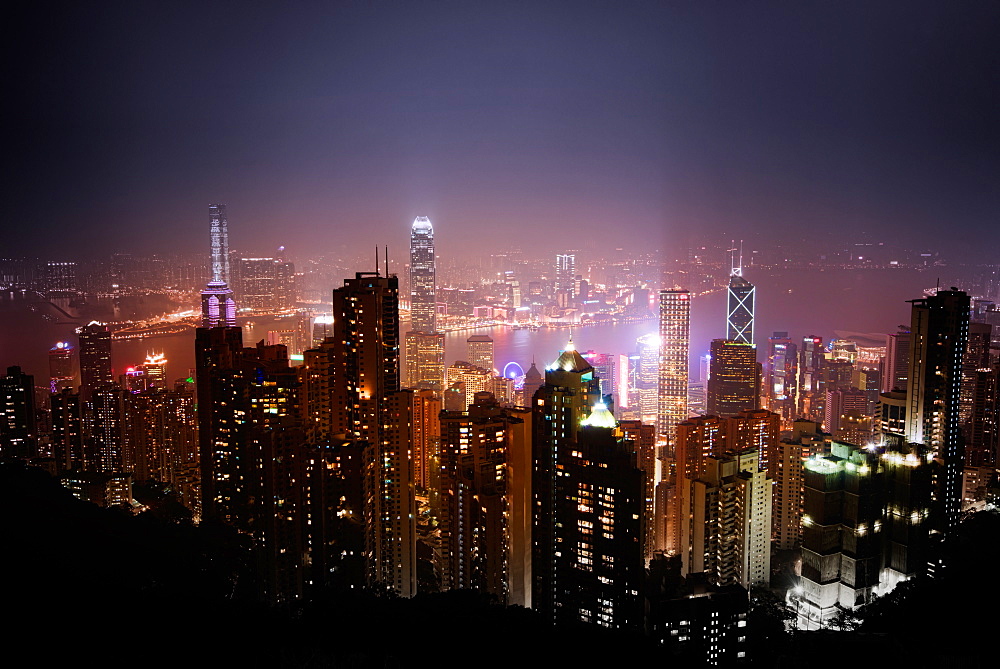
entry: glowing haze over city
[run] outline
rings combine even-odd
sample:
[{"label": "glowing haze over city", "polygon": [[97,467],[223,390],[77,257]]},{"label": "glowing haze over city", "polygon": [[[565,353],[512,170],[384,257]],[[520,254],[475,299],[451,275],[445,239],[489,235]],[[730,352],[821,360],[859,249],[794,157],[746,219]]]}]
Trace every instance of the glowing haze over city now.
[{"label": "glowing haze over city", "polygon": [[[145,657],[168,637],[203,663],[290,666],[556,665],[787,666],[984,665],[989,618],[973,605],[961,575],[985,572],[1000,546],[1000,187],[1000,4],[983,2],[439,2],[27,4],[5,20],[4,242],[0,255],[0,503],[11,523],[14,629],[46,663],[77,661],[80,647]],[[988,576],[975,600],[992,608],[1000,591]],[[72,604],[76,623],[53,613]]]}]

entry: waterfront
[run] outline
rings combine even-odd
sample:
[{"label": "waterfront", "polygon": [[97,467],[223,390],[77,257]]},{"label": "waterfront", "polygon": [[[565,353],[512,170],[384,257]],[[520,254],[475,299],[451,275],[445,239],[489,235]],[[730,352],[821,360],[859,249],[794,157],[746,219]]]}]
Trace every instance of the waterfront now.
[{"label": "waterfront", "polygon": [[[910,319],[907,300],[920,298],[924,288],[935,285],[941,270],[884,269],[872,270],[791,270],[757,274],[750,268],[745,275],[757,285],[756,339],[761,358],[765,353],[767,337],[775,330],[788,331],[793,338],[815,334],[829,341],[838,331],[889,332]],[[38,301],[7,293],[0,298],[0,368],[17,364],[40,380],[48,377],[47,352],[57,340],[76,342],[75,327],[92,317],[112,315],[111,303],[96,301],[71,321],[45,309]],[[571,330],[564,328],[541,328],[535,331],[497,327],[446,334],[446,359],[449,363],[466,357],[466,339],[473,334],[488,334],[495,340],[495,360],[498,368],[513,360],[527,370],[534,358],[540,369],[553,360],[566,343]],[[116,372],[142,361],[148,351],[164,352],[169,360],[168,373],[171,378],[182,378],[194,365],[194,330],[142,340],[114,341],[113,362]],[[658,330],[655,317],[646,321],[581,326],[571,329],[577,349],[625,355],[634,350],[636,337]],[[711,340],[725,335],[725,291],[718,291],[692,300],[691,346],[692,366],[699,355],[707,352]],[[118,311],[136,319],[168,309],[169,304],[149,298],[118,300]],[[265,338],[273,323],[261,320],[243,332],[248,345]]]}]

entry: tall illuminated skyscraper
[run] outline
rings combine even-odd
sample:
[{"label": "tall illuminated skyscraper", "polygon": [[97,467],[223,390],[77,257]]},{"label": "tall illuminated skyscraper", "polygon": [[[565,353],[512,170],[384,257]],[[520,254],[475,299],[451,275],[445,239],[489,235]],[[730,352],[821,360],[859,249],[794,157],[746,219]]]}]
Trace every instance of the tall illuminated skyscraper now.
[{"label": "tall illuminated skyscraper", "polygon": [[940,290],[933,296],[912,301],[910,352],[906,415],[906,437],[909,442],[926,445],[941,469],[934,492],[935,502],[932,511],[931,530],[948,541],[956,531],[960,520],[964,447],[960,431],[959,420],[963,362],[969,335],[970,299],[967,294],[957,290]]},{"label": "tall illuminated skyscraper", "polygon": [[210,215],[211,259],[212,278],[202,292],[202,327],[236,326],[236,305],[229,284],[230,269],[229,260],[228,224],[226,216],[226,206],[221,204],[209,205]]},{"label": "tall illuminated skyscraper", "polygon": [[79,327],[76,331],[79,339],[81,382],[81,394],[84,401],[89,401],[91,395],[95,389],[103,385],[114,383],[111,360],[111,354],[112,342],[110,329],[107,325],[93,320],[88,325]]},{"label": "tall illuminated skyscraper", "polygon": [[674,438],[676,425],[688,417],[689,338],[690,334],[690,293],[686,290],[660,290],[660,320],[659,399],[657,424],[658,434],[672,444]]},{"label": "tall illuminated skyscraper", "polygon": [[555,289],[557,293],[560,291],[567,291],[568,297],[572,300],[575,296],[575,254],[570,253],[556,255]]},{"label": "tall illuminated skyscraper", "polygon": [[754,344],[754,327],[755,287],[742,276],[742,251],[740,251],[739,263],[733,263],[728,290],[727,313],[727,330],[726,339],[749,344]]},{"label": "tall illuminated skyscraper", "polygon": [[434,245],[434,233],[431,221],[426,217],[419,216],[412,222],[410,240],[410,286],[411,308],[411,330],[432,333],[436,331],[436,279]]},{"label": "tall illuminated skyscraper", "polygon": [[761,377],[760,365],[756,360],[756,350],[754,346],[741,342],[717,339],[711,343],[710,377],[707,386],[707,413],[728,418],[736,415],[741,411],[759,408]]}]

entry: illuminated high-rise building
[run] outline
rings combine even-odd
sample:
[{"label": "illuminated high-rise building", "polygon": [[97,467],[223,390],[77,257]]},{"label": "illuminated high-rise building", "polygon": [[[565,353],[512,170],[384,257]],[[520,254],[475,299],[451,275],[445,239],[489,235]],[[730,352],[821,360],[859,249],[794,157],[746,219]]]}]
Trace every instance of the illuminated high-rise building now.
[{"label": "illuminated high-rise building", "polygon": [[643,422],[657,424],[660,410],[660,370],[661,340],[659,333],[649,333],[636,338],[637,354],[634,358],[632,373],[635,398],[634,408],[638,409],[638,416]]},{"label": "illuminated high-rise building", "polygon": [[753,345],[754,339],[755,287],[743,277],[742,258],[742,251],[740,251],[739,263],[733,263],[727,294],[727,330],[726,339]]},{"label": "illuminated high-rise building", "polygon": [[536,392],[531,401],[531,407],[534,413],[532,420],[532,447],[534,466],[532,477],[532,501],[534,509],[532,523],[532,607],[553,619],[556,615],[557,605],[554,556],[559,550],[555,531],[557,496],[558,466],[575,444],[582,420],[589,415],[591,408],[600,401],[600,389],[592,367],[576,350],[571,340],[557,359],[546,367],[545,382]]},{"label": "illuminated high-rise building", "polygon": [[228,230],[228,223],[226,215],[226,206],[221,204],[209,206],[210,216],[211,260],[211,279],[201,294],[202,308],[202,327],[236,326],[236,305],[231,288],[229,287],[230,273]]},{"label": "illuminated high-rise building", "polygon": [[51,393],[59,393],[63,388],[74,390],[76,385],[75,360],[74,348],[67,342],[57,342],[50,350],[48,356]]},{"label": "illuminated high-rise building", "polygon": [[491,337],[487,335],[472,335],[467,339],[468,351],[468,361],[473,365],[489,370],[495,370],[494,353],[494,343]]},{"label": "illuminated high-rise building", "polygon": [[947,542],[953,538],[960,520],[964,445],[960,432],[960,407],[963,361],[969,337],[970,299],[965,292],[955,290],[940,290],[933,296],[912,301],[910,360],[907,395],[907,440],[912,443],[923,444],[930,450],[941,470],[936,484],[931,529]]},{"label": "illuminated high-rise building", "polygon": [[899,333],[886,335],[886,354],[881,388],[882,392],[890,392],[894,390],[903,391],[907,388],[907,379],[909,364],[910,331],[901,325]]},{"label": "illuminated high-rise building", "polygon": [[93,321],[87,325],[77,328],[79,342],[81,381],[81,396],[84,402],[89,401],[91,394],[98,386],[114,383],[111,359],[112,340],[110,329],[106,324]]},{"label": "illuminated high-rise building", "polygon": [[576,297],[575,292],[575,279],[576,275],[575,264],[575,253],[565,253],[556,255],[555,278],[554,286],[557,294],[561,292],[571,301]]},{"label": "illuminated high-rise building", "polygon": [[797,347],[788,336],[788,332],[774,332],[768,343],[768,354],[765,373],[766,377],[764,392],[770,409],[780,414],[787,421],[793,420],[797,414],[798,354]]},{"label": "illuminated high-rise building", "polygon": [[444,348],[445,335],[441,333],[430,333],[418,331],[406,332],[404,344],[404,358],[406,366],[406,386],[410,388],[430,389],[440,393],[444,388],[445,371]]},{"label": "illuminated high-rise building", "polygon": [[710,376],[707,383],[707,409],[709,414],[725,417],[735,416],[741,411],[759,409],[761,377],[760,365],[756,360],[756,347],[745,342],[716,339],[711,344]]},{"label": "illuminated high-rise building", "polygon": [[[884,513],[884,461],[877,454],[854,445],[834,441],[829,455],[808,457],[803,464],[804,496],[803,494],[801,600],[797,608],[799,629],[822,629],[840,609],[852,610],[858,605],[868,603],[878,589],[883,557],[883,519],[898,512]],[[909,532],[889,532],[891,538],[905,536]]]},{"label": "illuminated high-rise building", "polygon": [[440,483],[444,507],[439,521],[442,561],[442,586],[448,589],[470,589],[489,593],[505,604],[531,606],[531,486],[531,410],[504,408],[488,393],[481,393],[467,411],[441,413]]},{"label": "illuminated high-rise building", "polygon": [[400,348],[397,277],[384,277],[376,272],[359,272],[333,292],[332,377],[331,381],[333,416],[330,430],[359,443],[363,449],[364,481],[365,560],[368,584],[389,588],[406,598],[416,594],[414,543],[416,539],[413,476],[409,448],[412,440],[402,420],[412,426],[412,401],[400,395],[399,356]]},{"label": "illuminated high-rise building", "polygon": [[660,303],[659,341],[660,347],[658,384],[659,388],[658,399],[657,429],[660,436],[672,444],[676,425],[688,417],[689,340],[690,336],[690,293],[686,290],[660,290]]},{"label": "illuminated high-rise building", "polygon": [[770,539],[772,482],[759,465],[759,453],[755,450],[718,456],[712,455],[705,458],[702,473],[693,480],[681,479],[682,514],[680,549],[684,575],[703,574],[710,583],[721,586],[738,584],[748,589],[751,585],[766,584],[770,581]]},{"label": "illuminated high-rise building", "polygon": [[436,279],[434,237],[434,231],[430,218],[419,216],[412,222],[410,238],[410,274],[411,330],[429,333],[436,332]]}]

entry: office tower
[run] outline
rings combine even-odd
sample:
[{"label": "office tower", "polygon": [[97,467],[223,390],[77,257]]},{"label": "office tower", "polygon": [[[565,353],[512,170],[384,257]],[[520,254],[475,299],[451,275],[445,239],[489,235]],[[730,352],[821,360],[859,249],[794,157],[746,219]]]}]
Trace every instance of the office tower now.
[{"label": "office tower", "polygon": [[635,405],[638,410],[638,418],[646,423],[656,424],[659,418],[660,404],[659,388],[660,380],[660,371],[661,339],[659,333],[649,333],[636,338],[637,357],[634,361],[634,367],[632,375],[634,379],[633,385],[636,393]]},{"label": "office tower", "polygon": [[80,356],[81,387],[80,393],[84,402],[88,402],[94,389],[102,385],[114,383],[111,360],[111,354],[112,342],[110,329],[107,325],[94,321],[87,325],[77,328]]},{"label": "office tower", "polygon": [[575,253],[567,253],[563,254],[557,254],[556,259],[554,288],[557,294],[563,293],[571,303],[576,298],[575,283],[576,272],[575,269]]},{"label": "office tower", "polygon": [[770,582],[771,481],[760,467],[758,452],[754,450],[705,458],[702,472],[695,480],[681,480],[682,514],[680,551],[685,575],[704,574],[709,583],[719,586],[738,584],[745,588]]},{"label": "office tower", "polygon": [[798,629],[818,629],[826,627],[832,617],[841,609],[851,610],[870,601],[879,586],[882,559],[884,492],[882,460],[877,453],[850,444],[833,441],[831,454],[823,457],[811,457],[804,462],[804,489],[802,549],[801,600],[798,608]]},{"label": "office tower", "polygon": [[907,379],[909,364],[910,331],[904,326],[900,326],[898,333],[886,335],[886,355],[882,378],[882,392],[890,392],[894,390],[905,391],[907,387]]},{"label": "office tower", "polygon": [[530,606],[531,450],[530,446],[531,410],[503,408],[487,393],[481,393],[466,412],[444,412],[441,417],[442,440],[440,462],[442,496],[445,500],[439,523],[442,560],[442,587],[446,589],[470,589],[489,593],[503,603]]},{"label": "office tower", "polygon": [[755,343],[754,335],[755,287],[742,276],[742,252],[741,250],[738,264],[734,261],[731,273],[727,294],[727,330],[726,339],[751,345]]},{"label": "office tower", "polygon": [[37,436],[37,421],[34,382],[34,376],[23,373],[19,366],[7,367],[7,375],[0,378],[0,456],[7,457],[28,458],[36,456]]},{"label": "office tower", "polygon": [[675,425],[688,417],[688,382],[690,315],[690,293],[685,290],[660,290],[660,314],[659,333],[660,345],[659,368],[659,402],[657,420],[658,435],[669,444],[673,442]]},{"label": "office tower", "polygon": [[410,238],[410,275],[411,330],[430,333],[436,332],[436,281],[434,241],[434,231],[430,218],[418,216],[412,223]]},{"label": "office tower", "polygon": [[57,342],[50,350],[48,356],[50,383],[50,393],[58,393],[64,388],[76,390],[75,349],[67,342]]},{"label": "office tower", "polygon": [[798,352],[797,346],[790,339],[787,332],[774,332],[768,343],[768,353],[766,369],[765,393],[768,399],[768,407],[790,422],[797,416]]},{"label": "office tower", "polygon": [[401,511],[414,508],[412,470],[403,454],[399,432],[403,427],[392,422],[393,417],[399,420],[408,419],[409,409],[400,401],[398,287],[396,276],[383,277],[376,272],[359,272],[333,292],[334,333],[332,339],[332,418],[331,433],[358,442],[363,451],[366,574],[370,585],[390,588],[403,597],[416,593],[415,565],[399,557],[412,555],[414,549],[408,543],[415,541],[415,515]]},{"label": "office tower", "polygon": [[430,389],[440,393],[444,389],[445,373],[444,348],[444,334],[415,331],[405,333],[405,355],[407,387],[412,388]]},{"label": "office tower", "polygon": [[202,327],[209,328],[221,326],[236,326],[236,305],[231,288],[229,287],[230,275],[229,243],[228,238],[228,222],[226,216],[226,205],[210,205],[211,271],[212,277],[201,294],[202,308]]},{"label": "office tower", "polygon": [[555,362],[546,367],[545,382],[537,391],[532,399],[532,455],[534,466],[532,477],[532,499],[534,512],[532,522],[532,606],[548,618],[554,620],[558,609],[556,594],[554,555],[559,549],[555,532],[556,517],[558,466],[577,442],[577,435],[582,421],[600,400],[599,383],[594,377],[594,370],[578,352],[571,340]]},{"label": "office tower", "polygon": [[757,409],[760,404],[761,367],[756,360],[756,349],[753,345],[741,342],[717,339],[711,343],[710,375],[707,385],[707,410],[709,414],[725,417],[732,417],[741,411]]},{"label": "office tower", "polygon": [[968,344],[970,299],[966,293],[954,289],[949,291],[939,290],[936,295],[912,301],[910,363],[908,378],[907,441],[924,445],[930,449],[941,470],[934,493],[934,517],[931,523],[932,530],[943,540],[950,541],[957,529],[961,507],[962,473],[965,448],[960,433],[959,416],[963,358]]},{"label": "office tower", "polygon": [[467,339],[468,353],[468,362],[475,366],[492,371],[496,369],[494,358],[494,346],[492,338],[487,335],[472,335]]}]

